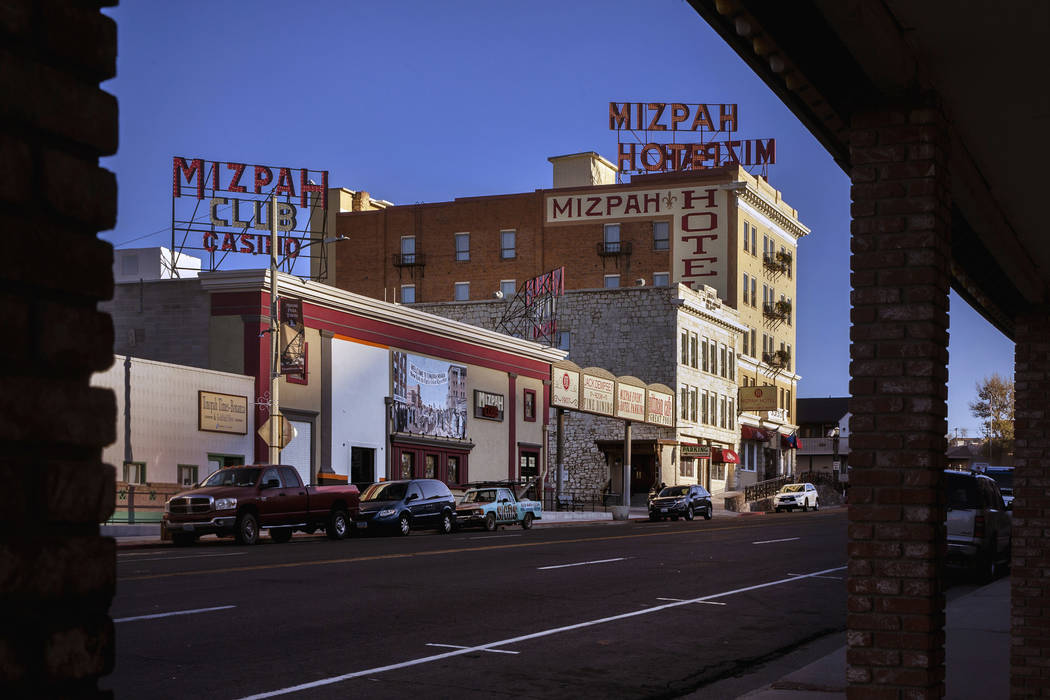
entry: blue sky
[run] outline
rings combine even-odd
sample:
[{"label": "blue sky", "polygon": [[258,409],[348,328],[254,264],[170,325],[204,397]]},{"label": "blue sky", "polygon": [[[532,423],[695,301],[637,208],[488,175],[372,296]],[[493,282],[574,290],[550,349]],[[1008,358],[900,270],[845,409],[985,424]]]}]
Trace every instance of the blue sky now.
[{"label": "blue sky", "polygon": [[[119,209],[117,228],[102,235],[119,247],[170,245],[171,156],[329,170],[330,185],[365,191],[398,204],[449,200],[455,197],[529,191],[551,185],[549,156],[593,150],[615,161],[616,137],[607,127],[608,102],[738,103],[742,138],[777,138],[777,162],[768,175],[812,232],[799,246],[797,354],[801,397],[840,396],[848,393],[849,289],[849,179],[789,111],[683,0],[532,2],[473,1],[356,3],[321,0],[293,4],[261,0],[254,2],[127,2],[105,11],[118,21],[118,76],[104,85],[120,102],[120,149],[103,163],[118,175]],[[952,293],[948,428],[980,429],[966,407],[978,380],[995,372],[1012,377],[1013,345]]]}]

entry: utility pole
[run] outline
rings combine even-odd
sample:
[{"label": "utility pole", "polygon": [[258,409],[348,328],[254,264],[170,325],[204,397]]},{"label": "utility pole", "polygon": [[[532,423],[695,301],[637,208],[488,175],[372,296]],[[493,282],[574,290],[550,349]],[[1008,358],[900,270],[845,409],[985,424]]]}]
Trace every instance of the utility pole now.
[{"label": "utility pole", "polygon": [[269,459],[270,464],[277,464],[280,460],[280,440],[282,433],[282,428],[279,411],[280,351],[280,324],[278,314],[277,224],[278,206],[276,194],[273,194],[270,201],[270,321],[271,353],[270,382],[270,404],[269,408],[270,418]]}]

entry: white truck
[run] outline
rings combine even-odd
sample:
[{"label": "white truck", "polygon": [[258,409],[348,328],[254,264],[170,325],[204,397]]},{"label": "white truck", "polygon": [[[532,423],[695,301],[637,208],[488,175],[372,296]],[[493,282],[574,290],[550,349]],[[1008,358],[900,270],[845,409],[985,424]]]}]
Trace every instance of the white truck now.
[{"label": "white truck", "polygon": [[523,529],[530,529],[534,521],[542,518],[542,504],[537,501],[516,498],[512,490],[506,487],[493,486],[472,488],[467,490],[457,506],[457,526],[462,527],[482,526],[487,531],[494,531],[501,525],[520,524]]}]

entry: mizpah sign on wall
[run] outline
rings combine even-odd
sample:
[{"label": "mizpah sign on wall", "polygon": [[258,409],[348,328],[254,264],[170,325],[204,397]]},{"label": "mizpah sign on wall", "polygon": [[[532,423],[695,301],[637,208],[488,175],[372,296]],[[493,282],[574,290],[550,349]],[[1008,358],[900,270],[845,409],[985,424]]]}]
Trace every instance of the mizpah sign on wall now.
[{"label": "mizpah sign on wall", "polygon": [[[271,217],[275,220],[278,235],[277,252],[281,258],[293,260],[313,241],[323,239],[327,216],[313,216],[313,210],[325,211],[327,204],[328,171],[216,161],[175,156],[173,160],[172,251],[190,251],[202,256],[202,269],[219,269],[221,261],[231,254],[270,255]],[[271,198],[276,198],[276,214],[272,215]]]}]

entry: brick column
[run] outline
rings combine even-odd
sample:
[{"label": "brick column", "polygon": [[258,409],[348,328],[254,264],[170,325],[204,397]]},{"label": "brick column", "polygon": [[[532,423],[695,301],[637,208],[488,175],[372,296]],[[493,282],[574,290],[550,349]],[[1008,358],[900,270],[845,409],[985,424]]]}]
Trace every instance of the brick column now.
[{"label": "brick column", "polygon": [[0,273],[0,318],[4,319],[5,337],[0,346],[0,549],[0,695],[7,697],[98,697],[98,678],[112,670],[114,655],[113,624],[108,611],[115,587],[115,546],[112,538],[100,537],[99,525],[114,513],[115,469],[101,462],[102,446],[115,441],[116,407],[114,392],[90,387],[91,375],[113,363],[113,331],[110,316],[96,310],[97,303],[113,296],[112,246],[98,239],[97,231],[112,228],[116,217],[116,185],[114,175],[98,166],[99,157],[117,151],[117,101],[99,88],[99,82],[115,74],[116,26],[91,3],[71,0],[14,1],[0,9],[0,211],[0,238],[4,257]]},{"label": "brick column", "polygon": [[945,126],[937,109],[903,107],[899,110],[855,115],[851,126],[852,240],[850,452],[851,474],[849,526],[847,694],[849,698],[938,698],[944,695],[944,599],[939,567],[945,553],[944,510],[941,492],[947,427],[946,420],[950,217]]},{"label": "brick column", "polygon": [[1050,697],[1050,602],[1050,585],[1046,571],[1050,566],[1050,539],[1046,536],[1050,525],[1050,479],[1050,415],[1046,410],[1047,398],[1050,394],[1050,307],[1045,306],[1020,316],[1016,324],[1015,343],[1015,462],[1012,545],[1011,592],[1011,698]]}]

